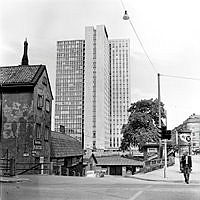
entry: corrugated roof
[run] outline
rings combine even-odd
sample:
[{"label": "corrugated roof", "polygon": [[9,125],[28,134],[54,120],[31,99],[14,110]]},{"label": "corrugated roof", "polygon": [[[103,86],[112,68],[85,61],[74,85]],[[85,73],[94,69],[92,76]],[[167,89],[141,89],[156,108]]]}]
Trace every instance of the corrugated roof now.
[{"label": "corrugated roof", "polygon": [[42,70],[46,67],[43,65],[21,65],[17,66],[14,66],[0,67],[0,83],[1,85],[18,84],[28,84],[32,83],[33,85],[37,80],[36,76],[38,78],[41,73],[40,69],[41,70]]},{"label": "corrugated roof", "polygon": [[143,162],[131,159],[129,159],[119,156],[108,156],[104,157],[96,157],[97,161],[97,166],[104,166],[102,165],[107,166],[143,166]]},{"label": "corrugated roof", "polygon": [[67,157],[74,156],[83,155],[83,152],[82,147],[80,142],[74,138],[68,135],[56,132],[51,132],[51,157],[54,158],[63,157]]}]

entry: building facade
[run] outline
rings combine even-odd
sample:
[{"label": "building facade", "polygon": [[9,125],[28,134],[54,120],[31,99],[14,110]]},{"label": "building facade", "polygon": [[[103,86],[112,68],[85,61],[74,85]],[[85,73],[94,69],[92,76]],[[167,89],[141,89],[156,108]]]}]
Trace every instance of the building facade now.
[{"label": "building facade", "polygon": [[[0,67],[0,89],[0,127],[0,137],[1,145],[0,158],[15,158],[17,170],[17,163],[39,163],[41,156],[45,162],[50,162],[50,143],[49,139],[51,131],[51,114],[52,100],[53,98],[49,81],[46,66],[42,65],[28,65],[27,49],[25,47],[25,51],[22,62],[22,65],[14,66]],[[26,41],[24,46],[28,45]],[[26,167],[31,167],[27,165]]]},{"label": "building facade", "polygon": [[84,40],[72,40],[68,41],[57,41],[57,56],[56,79],[56,85],[55,108],[55,131],[60,131],[60,125],[65,126],[65,132],[72,136],[80,141],[82,141],[84,119],[83,117],[84,111],[83,107],[84,101],[84,80],[85,44]]},{"label": "building facade", "polygon": [[[105,26],[103,25],[99,25],[95,28],[92,26],[85,27],[85,40],[59,41],[57,44],[57,58],[56,81],[55,124],[55,130],[59,131],[60,124],[61,125],[65,126],[65,131],[82,142],[84,148],[99,149],[119,148],[121,141],[120,128],[127,120],[128,116],[127,111],[130,99],[129,68],[130,51],[129,50],[129,40],[114,40],[110,41]],[[78,121],[76,120],[76,116],[71,113],[78,112]],[[73,97],[78,99],[78,104],[75,104]],[[71,71],[70,74],[65,72],[67,67]],[[70,88],[71,80],[73,80],[73,84]],[[82,43],[78,48],[77,43]],[[75,56],[72,61],[71,55]],[[117,109],[115,116],[114,109]],[[76,54],[72,54],[71,52],[76,52]],[[78,91],[76,85],[79,85]],[[78,71],[74,69],[79,68]]]},{"label": "building facade", "polygon": [[104,149],[109,147],[110,123],[110,76],[109,53],[109,45],[107,32],[105,26],[100,25],[95,28],[93,27],[86,27],[85,30],[85,77],[84,88],[85,92],[84,107],[84,138],[85,148]]},{"label": "building facade", "polygon": [[173,130],[172,140],[177,146],[178,142],[178,133],[183,130],[187,130],[191,131],[191,139],[190,143],[191,147],[191,151],[195,151],[195,150],[200,148],[200,115],[193,114],[187,118],[185,121]]},{"label": "building facade", "polygon": [[192,114],[194,115],[191,115],[188,119],[183,122],[183,126],[187,129],[191,131],[191,150],[199,149],[200,147],[200,115]]},{"label": "building facade", "polygon": [[110,53],[111,75],[111,127],[110,144],[110,148],[115,149],[119,149],[121,142],[122,137],[121,130],[122,126],[127,123],[128,117],[129,116],[128,109],[130,105],[130,50],[130,41],[127,39],[120,39],[122,40],[116,39],[118,40],[111,40],[109,41],[110,45]]}]

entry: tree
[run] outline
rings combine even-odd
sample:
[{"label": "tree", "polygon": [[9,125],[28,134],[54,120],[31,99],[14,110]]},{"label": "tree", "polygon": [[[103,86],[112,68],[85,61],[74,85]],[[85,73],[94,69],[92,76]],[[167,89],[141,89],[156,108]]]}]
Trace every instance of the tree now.
[{"label": "tree", "polygon": [[[128,123],[123,125],[121,133],[123,134],[123,137],[121,145],[121,149],[123,150],[127,150],[132,146],[138,146],[140,150],[143,145],[148,142],[158,142],[159,140],[159,131],[158,127],[159,123],[158,102],[158,100],[148,99],[150,100],[142,100],[138,101],[135,103],[131,104],[131,106],[128,111],[130,114],[128,121]],[[161,118],[165,118],[164,104],[162,102],[160,103],[161,109]]]}]

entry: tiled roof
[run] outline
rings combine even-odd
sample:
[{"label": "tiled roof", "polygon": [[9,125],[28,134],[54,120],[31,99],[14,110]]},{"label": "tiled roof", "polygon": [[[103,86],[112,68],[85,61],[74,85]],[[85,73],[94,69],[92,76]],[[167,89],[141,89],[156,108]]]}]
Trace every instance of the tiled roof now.
[{"label": "tiled roof", "polygon": [[17,66],[14,66],[0,67],[0,84],[4,85],[15,84],[30,84],[30,83],[34,84],[37,80],[36,76],[37,78],[39,76],[41,72],[40,70],[44,69],[46,67],[43,65],[21,65]]},{"label": "tiled roof", "polygon": [[129,159],[119,156],[107,156],[105,157],[96,157],[97,161],[97,166],[143,166],[143,162],[131,159]]},{"label": "tiled roof", "polygon": [[70,136],[65,134],[55,132],[51,132],[51,156],[52,158],[65,157],[76,156],[83,155],[83,151],[81,145],[81,143],[77,140]]}]

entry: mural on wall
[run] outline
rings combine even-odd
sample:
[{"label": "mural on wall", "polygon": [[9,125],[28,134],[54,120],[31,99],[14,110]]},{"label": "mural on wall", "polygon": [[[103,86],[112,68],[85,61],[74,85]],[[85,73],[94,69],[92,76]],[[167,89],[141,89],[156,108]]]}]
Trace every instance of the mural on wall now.
[{"label": "mural on wall", "polygon": [[26,122],[32,122],[33,120],[33,106],[32,95],[29,93],[20,93],[16,94],[3,94],[3,130],[2,135],[4,139],[6,139],[18,137],[20,131],[24,133],[27,132],[29,125],[30,124]]}]

